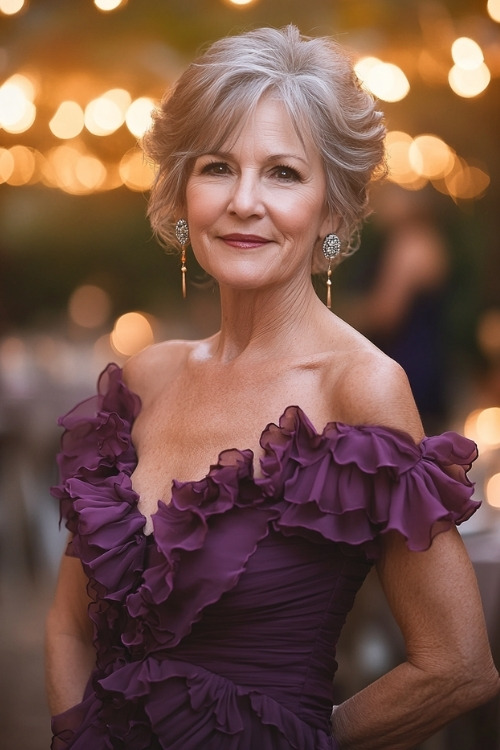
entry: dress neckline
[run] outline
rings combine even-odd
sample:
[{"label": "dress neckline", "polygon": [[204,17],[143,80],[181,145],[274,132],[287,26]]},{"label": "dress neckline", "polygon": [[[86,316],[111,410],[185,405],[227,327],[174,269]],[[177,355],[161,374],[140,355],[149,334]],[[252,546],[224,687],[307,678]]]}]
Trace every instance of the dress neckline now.
[{"label": "dress neckline", "polygon": [[[169,507],[172,503],[176,492],[201,492],[203,487],[222,470],[235,471],[237,475],[242,469],[249,479],[259,491],[266,492],[273,483],[273,473],[277,459],[281,465],[280,455],[297,433],[303,434],[310,443],[319,443],[332,439],[335,435],[352,431],[373,432],[390,436],[403,444],[415,456],[426,439],[426,436],[417,444],[408,432],[392,427],[367,423],[353,424],[335,420],[328,421],[320,432],[315,426],[312,421],[301,407],[294,403],[286,407],[277,421],[269,421],[260,433],[259,444],[264,452],[258,457],[251,448],[223,448],[214,458],[204,475],[197,479],[180,480],[172,476],[170,487],[170,499],[158,498],[153,503],[154,511],[147,516],[139,507],[141,495],[134,490],[137,500],[136,511],[144,521],[145,536],[154,536],[154,520],[162,507]],[[141,398],[123,381],[123,368],[111,362],[101,375],[101,379],[110,369],[114,369],[120,385],[128,396],[136,401],[137,408],[130,426],[130,441],[136,456],[136,467],[138,462],[137,453],[132,438],[132,427],[141,410]]]},{"label": "dress neckline", "polygon": [[[168,549],[194,549],[195,536],[199,543],[217,524],[235,516],[242,519],[242,530],[264,518],[276,530],[286,535],[296,534],[354,545],[363,544],[394,528],[407,538],[410,549],[427,549],[434,534],[469,517],[480,503],[471,500],[473,485],[466,475],[478,451],[472,441],[452,431],[424,439],[417,445],[408,434],[391,428],[329,422],[320,434],[299,406],[289,406],[277,423],[269,423],[261,433],[261,477],[254,477],[252,450],[223,449],[202,480],[173,481],[172,499],[168,506],[160,499],[152,519],[156,544]],[[79,540],[91,535],[99,548],[114,548],[122,537],[124,557],[143,537],[147,517],[137,507],[139,496],[132,487],[131,477],[138,460],[131,438],[131,427],[140,410],[140,399],[123,382],[121,368],[111,363],[101,375],[97,395],[83,401],[58,421],[65,429],[58,458],[60,482],[51,492],[61,502],[61,514],[68,528]]]}]

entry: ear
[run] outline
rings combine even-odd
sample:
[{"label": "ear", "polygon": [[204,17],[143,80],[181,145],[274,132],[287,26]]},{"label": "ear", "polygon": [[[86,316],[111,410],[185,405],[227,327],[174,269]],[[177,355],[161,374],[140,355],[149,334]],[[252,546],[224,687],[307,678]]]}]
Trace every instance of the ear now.
[{"label": "ear", "polygon": [[328,211],[326,214],[324,219],[320,226],[320,235],[322,239],[328,234],[333,233],[337,233],[341,225],[341,219],[339,215],[335,213]]}]

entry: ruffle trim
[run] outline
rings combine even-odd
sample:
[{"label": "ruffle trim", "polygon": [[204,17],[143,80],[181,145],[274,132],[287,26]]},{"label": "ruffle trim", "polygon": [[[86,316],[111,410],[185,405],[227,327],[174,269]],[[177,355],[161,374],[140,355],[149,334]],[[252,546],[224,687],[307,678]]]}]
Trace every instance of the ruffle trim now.
[{"label": "ruffle trim", "polygon": [[[243,747],[239,742],[235,744],[232,738],[239,735],[248,738],[245,747],[251,747],[252,726],[266,725],[270,728],[268,740],[261,750],[274,750],[284,748],[298,750],[336,750],[337,744],[327,732],[311,726],[268,696],[251,689],[241,687],[224,678],[196,665],[171,659],[159,661],[151,656],[140,662],[134,662],[119,669],[109,676],[94,682],[95,697],[58,716],[53,718],[53,730],[62,747],[80,747],[82,739],[90,745],[106,732],[109,741],[117,740],[136,750],[149,750],[155,739],[164,748],[199,747]],[[78,739],[64,728],[71,726],[73,712],[78,712]]]},{"label": "ruffle trim", "polygon": [[320,435],[299,407],[288,407],[278,425],[269,424],[260,441],[265,453],[262,465],[266,478],[263,482],[272,484],[272,490],[283,497],[285,507],[274,525],[285,534],[309,532],[335,542],[359,545],[376,540],[380,534],[396,530],[406,538],[409,549],[421,552],[429,547],[435,534],[466,521],[481,504],[471,499],[474,487],[467,475],[478,453],[474,442],[454,432],[426,438],[418,445],[404,432],[379,426],[355,426],[330,422]]},{"label": "ruffle trim", "polygon": [[[59,461],[61,482],[52,492],[60,500],[62,517],[74,535],[69,552],[81,558],[99,600],[124,603],[130,616],[121,641],[138,658],[160,646],[172,649],[187,635],[205,608],[235,586],[256,546],[272,527],[284,535],[297,535],[355,546],[370,559],[377,557],[379,536],[392,530],[403,534],[411,551],[428,549],[434,535],[466,520],[480,505],[471,499],[473,487],[466,474],[476,456],[475,444],[453,432],[425,439],[417,446],[407,434],[383,427],[329,423],[320,435],[298,406],[290,406],[277,424],[268,425],[261,436],[261,476],[254,479],[252,451],[224,450],[203,481],[173,483],[171,503],[160,502],[153,520],[153,537],[144,536],[145,519],[137,507],[138,498],[130,482],[137,461],[130,430],[140,408],[140,400],[124,386],[120,367],[110,364],[99,379],[99,395],[80,404],[59,422],[65,429]],[[168,599],[169,607],[158,607]]]}]

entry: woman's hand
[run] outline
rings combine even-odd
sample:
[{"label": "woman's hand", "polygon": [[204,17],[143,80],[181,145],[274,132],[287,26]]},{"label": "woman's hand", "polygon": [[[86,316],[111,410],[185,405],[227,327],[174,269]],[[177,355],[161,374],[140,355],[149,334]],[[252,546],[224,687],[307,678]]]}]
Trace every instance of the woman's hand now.
[{"label": "woman's hand", "polygon": [[404,636],[408,660],[337,707],[332,716],[333,734],[343,749],[370,750],[409,750],[457,716],[490,699],[500,691],[500,680],[492,660],[474,572],[458,532],[453,529],[436,535],[429,550],[421,552],[409,551],[402,536],[393,532],[385,538],[383,554],[378,566],[379,576],[393,614]]}]

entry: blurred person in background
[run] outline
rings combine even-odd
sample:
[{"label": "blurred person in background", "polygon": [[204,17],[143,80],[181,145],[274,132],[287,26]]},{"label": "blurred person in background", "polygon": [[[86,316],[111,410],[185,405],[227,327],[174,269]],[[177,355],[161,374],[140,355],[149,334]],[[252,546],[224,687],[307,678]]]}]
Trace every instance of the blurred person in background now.
[{"label": "blurred person in background", "polygon": [[[53,716],[53,749],[202,750],[314,750],[411,748],[455,716],[495,695],[500,682],[491,657],[474,575],[456,527],[477,509],[466,473],[477,452],[473,443],[455,433],[425,438],[404,370],[328,309],[315,293],[310,274],[326,271],[328,305],[332,267],[356,248],[359,224],[368,212],[368,185],[383,163],[384,123],[375,103],[355,77],[350,57],[333,39],[304,39],[293,25],[282,30],[261,29],[218,41],[191,64],[161,104],[143,146],[159,167],[148,210],[154,230],[166,244],[179,243],[183,286],[189,271],[188,245],[220,288],[221,330],[205,340],[160,342],[128,360],[123,370],[111,363],[100,377],[98,395],[76,406],[61,422],[65,429],[59,461],[61,483],[54,490],[71,536],[47,623],[47,686]],[[406,660],[363,690],[333,708],[335,645],[357,592],[374,564],[406,643]]]},{"label": "blurred person in background", "polygon": [[370,239],[374,246],[373,261],[359,269],[359,278],[355,280],[350,293],[336,309],[351,324],[364,334],[378,347],[401,365],[407,374],[414,398],[426,431],[433,432],[442,430],[447,421],[449,383],[447,379],[448,371],[446,329],[446,308],[448,299],[451,265],[447,240],[436,219],[429,198],[388,183],[377,193],[370,229]]}]

